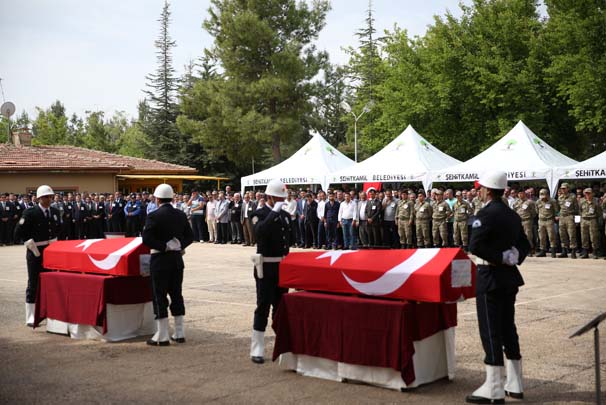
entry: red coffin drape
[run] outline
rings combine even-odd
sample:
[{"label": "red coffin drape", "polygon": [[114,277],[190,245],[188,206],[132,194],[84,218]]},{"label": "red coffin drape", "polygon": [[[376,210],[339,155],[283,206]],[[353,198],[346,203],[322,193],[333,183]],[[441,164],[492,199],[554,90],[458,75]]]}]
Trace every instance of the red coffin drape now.
[{"label": "red coffin drape", "polygon": [[349,364],[390,368],[400,371],[404,382],[410,385],[415,379],[413,362],[414,348],[413,342],[426,338],[440,331],[457,325],[457,309],[455,304],[417,303],[411,302],[335,295],[331,294],[304,292],[297,292],[284,295],[274,319],[272,326],[276,334],[273,356],[274,361],[282,354],[287,352],[324,358]]},{"label": "red coffin drape", "polygon": [[103,333],[107,333],[106,304],[123,305],[143,303],[152,301],[152,293],[149,279],[142,277],[118,277],[58,272],[45,272],[40,274],[40,278],[35,311],[35,327],[46,317],[53,319],[75,324],[84,324],[103,327]]}]

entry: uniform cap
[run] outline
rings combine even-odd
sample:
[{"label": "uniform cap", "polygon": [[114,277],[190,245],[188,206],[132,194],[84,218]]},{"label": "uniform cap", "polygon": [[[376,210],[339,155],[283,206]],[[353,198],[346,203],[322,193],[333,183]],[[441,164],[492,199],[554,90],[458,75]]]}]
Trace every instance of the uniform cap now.
[{"label": "uniform cap", "polygon": [[435,192],[436,195],[442,195],[443,193],[443,191],[438,189],[436,189]]},{"label": "uniform cap", "polygon": [[585,193],[589,193],[592,194],[593,192],[594,191],[590,188],[585,188],[583,191],[584,195]]},{"label": "uniform cap", "polygon": [[461,191],[457,191],[455,194],[455,196],[462,196],[462,195]]},{"label": "uniform cap", "polygon": [[156,188],[153,195],[157,198],[164,199],[172,199],[174,194],[174,192],[172,188],[169,184],[161,184],[156,187]]},{"label": "uniform cap", "polygon": [[539,194],[542,195],[548,195],[548,190],[546,189],[541,189]]},{"label": "uniform cap", "polygon": [[265,191],[265,194],[270,196],[286,198],[288,196],[288,192],[286,187],[284,183],[277,179],[272,179],[268,184]]},{"label": "uniform cap", "polygon": [[47,185],[42,185],[38,187],[36,193],[36,198],[39,198],[45,196],[53,195],[55,194],[51,187]]},{"label": "uniform cap", "polygon": [[560,188],[567,188],[567,189],[569,188],[569,184],[564,182],[564,184],[563,182],[560,186]]},{"label": "uniform cap", "polygon": [[490,189],[500,190],[504,190],[507,186],[507,176],[505,172],[501,171],[490,171],[483,173],[480,177],[478,181],[480,185]]}]

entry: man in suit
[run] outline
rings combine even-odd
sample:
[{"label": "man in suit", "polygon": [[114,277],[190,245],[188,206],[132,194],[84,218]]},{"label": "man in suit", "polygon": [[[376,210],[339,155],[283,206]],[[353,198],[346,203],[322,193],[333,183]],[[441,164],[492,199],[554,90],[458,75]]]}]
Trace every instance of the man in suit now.
[{"label": "man in suit", "polygon": [[76,194],[76,199],[75,203],[73,207],[72,215],[73,219],[75,234],[75,239],[86,239],[86,234],[87,218],[89,217],[89,213],[87,208],[85,204],[82,200],[80,194]]},{"label": "man in suit", "polygon": [[15,212],[14,206],[8,201],[8,193],[0,194],[0,244],[5,245],[9,245],[12,238],[9,236],[11,220]]},{"label": "man in suit", "polygon": [[317,214],[317,202],[314,200],[312,192],[306,194],[306,198],[307,202],[305,205],[304,217],[306,234],[305,237],[306,243],[305,248],[318,248],[318,240],[317,236],[318,222],[319,220]]},{"label": "man in suit", "polygon": [[[478,213],[472,225],[473,229],[469,249],[477,258],[476,303],[480,335],[485,354],[486,379],[483,385],[465,399],[470,403],[504,403],[505,394],[519,399],[523,398],[521,357],[518,336],[515,323],[514,308],[517,292],[524,282],[517,266],[522,263],[530,251],[530,245],[524,232],[521,219],[502,199],[503,192],[507,185],[507,176],[505,172],[494,171],[483,174],[478,181],[481,186],[480,195],[485,204]],[[504,363],[504,352],[507,359]]]},{"label": "man in suit", "polygon": [[185,248],[193,242],[193,232],[190,224],[183,212],[174,208],[171,204],[173,197],[173,188],[167,184],[161,184],[154,190],[154,195],[158,200],[159,208],[148,215],[142,236],[143,243],[151,248],[150,272],[153,294],[153,303],[157,329],[153,337],[147,341],[147,345],[158,346],[166,346],[170,345],[169,338],[168,303],[167,294],[170,298],[170,310],[175,322],[175,333],[170,338],[178,343],[185,343],[184,322],[185,309],[182,293],[182,288],[184,264],[182,256]]},{"label": "man in suit", "polygon": [[26,316],[26,325],[33,327],[34,321],[35,305],[40,273],[46,270],[42,266],[44,251],[49,244],[55,241],[60,231],[61,223],[60,212],[55,208],[51,207],[51,201],[54,195],[53,190],[47,185],[43,185],[38,188],[36,193],[38,204],[25,210],[15,229],[15,233],[16,239],[24,240],[27,248],[26,258],[28,273],[28,281],[26,291],[26,302],[25,306]]},{"label": "man in suit", "polygon": [[241,213],[241,221],[243,229],[244,239],[244,246],[250,246],[255,244],[254,232],[253,231],[252,220],[253,214],[256,210],[256,203],[252,201],[249,193],[247,192],[244,196],[243,206]]},{"label": "man in suit", "polygon": [[253,330],[250,353],[251,359],[256,364],[264,364],[264,336],[270,311],[272,308],[272,318],[275,313],[283,295],[288,290],[279,287],[279,262],[289,253],[290,215],[283,208],[288,192],[285,185],[278,180],[271,180],[267,186],[265,194],[267,199],[263,207],[256,210],[252,219],[257,245],[257,254],[253,256],[255,265],[254,275],[257,295],[257,306],[254,313]]},{"label": "man in suit", "polygon": [[114,200],[111,206],[109,217],[111,229],[109,230],[112,232],[125,232],[125,217],[124,208],[126,204],[120,192],[116,192],[114,196]]},{"label": "man in suit", "polygon": [[376,196],[376,192],[374,188],[369,188],[368,193],[368,202],[366,206],[367,230],[368,231],[369,247],[380,247],[382,244],[381,229],[382,201]]}]

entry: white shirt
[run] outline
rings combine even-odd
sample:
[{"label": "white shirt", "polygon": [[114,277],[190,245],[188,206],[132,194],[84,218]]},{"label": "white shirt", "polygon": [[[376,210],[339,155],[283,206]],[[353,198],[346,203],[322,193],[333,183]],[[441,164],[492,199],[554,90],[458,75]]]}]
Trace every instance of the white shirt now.
[{"label": "white shirt", "polygon": [[291,217],[291,219],[294,219],[296,214],[297,205],[297,201],[294,199],[291,200],[286,202],[282,209],[289,213]]},{"label": "white shirt", "polygon": [[355,220],[367,220],[366,213],[366,208],[368,200],[359,200],[356,211],[357,213],[357,219]]},{"label": "white shirt", "polygon": [[212,220],[216,220],[215,211],[217,205],[217,201],[215,200],[209,200],[207,203],[207,219]]},{"label": "white shirt", "polygon": [[344,219],[357,220],[357,206],[355,202],[350,200],[349,203],[345,201],[341,202],[340,205],[338,215],[338,220],[339,222]]},{"label": "white shirt", "polygon": [[324,217],[325,208],[326,200],[318,200],[317,203],[317,215],[320,221],[323,221]]}]

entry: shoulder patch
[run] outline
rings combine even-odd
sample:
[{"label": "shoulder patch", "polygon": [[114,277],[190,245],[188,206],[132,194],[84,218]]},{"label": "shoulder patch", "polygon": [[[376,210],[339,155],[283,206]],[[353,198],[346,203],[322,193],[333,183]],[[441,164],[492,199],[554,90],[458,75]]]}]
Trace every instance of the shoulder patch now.
[{"label": "shoulder patch", "polygon": [[25,223],[25,218],[23,217],[19,220],[19,224],[22,225]]},{"label": "shoulder patch", "polygon": [[482,226],[482,222],[478,219],[476,219],[472,224],[472,228],[478,228]]}]

